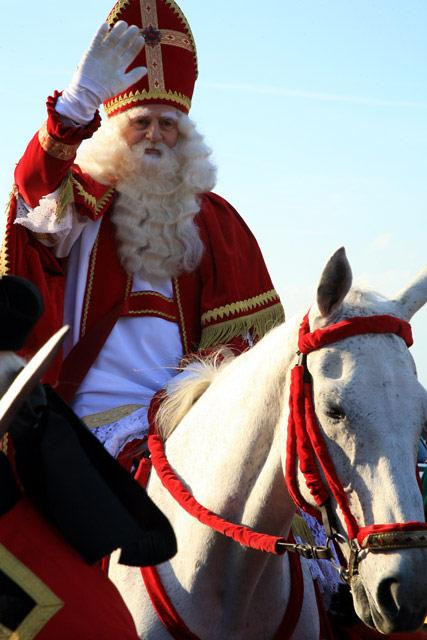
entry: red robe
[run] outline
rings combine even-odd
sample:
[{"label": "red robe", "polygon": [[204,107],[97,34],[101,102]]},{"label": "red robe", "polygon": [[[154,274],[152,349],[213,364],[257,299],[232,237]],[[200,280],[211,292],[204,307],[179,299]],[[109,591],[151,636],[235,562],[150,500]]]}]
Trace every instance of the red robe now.
[{"label": "red robe", "polygon": [[[58,362],[49,379],[53,384],[60,380],[59,392],[69,401],[96,357],[118,318],[123,315],[156,315],[178,323],[184,354],[232,342],[242,334],[250,333],[256,341],[269,329],[284,320],[283,308],[273,286],[256,240],[237,212],[220,196],[210,193],[201,196],[201,208],[196,220],[205,249],[200,265],[196,270],[173,279],[174,298],[168,306],[158,302],[159,297],[145,298],[142,306],[129,291],[130,279],[118,260],[113,226],[110,220],[116,194],[113,188],[98,183],[73,163],[79,143],[90,136],[99,125],[99,115],[86,128],[72,128],[64,126],[54,107],[57,96],[48,99],[48,121],[30,142],[15,172],[15,184],[10,203],[1,268],[3,272],[20,274],[39,285],[47,309],[28,341],[28,352],[34,352],[63,323],[65,264],[22,226],[12,224],[16,214],[16,198],[18,193],[30,207],[36,207],[42,197],[59,189],[59,207],[63,208],[73,201],[79,214],[95,220],[103,216],[97,243],[97,250],[93,251],[89,267],[80,341],[62,364]],[[104,275],[108,255],[108,280]]]}]

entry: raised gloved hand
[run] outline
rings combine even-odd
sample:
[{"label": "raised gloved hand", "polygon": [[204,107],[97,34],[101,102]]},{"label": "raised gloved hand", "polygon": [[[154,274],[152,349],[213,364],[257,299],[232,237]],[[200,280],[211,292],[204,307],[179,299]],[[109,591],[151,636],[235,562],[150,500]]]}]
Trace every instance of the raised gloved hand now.
[{"label": "raised gloved hand", "polygon": [[79,124],[86,124],[92,119],[97,109],[102,102],[125,90],[146,75],[147,71],[145,67],[137,67],[128,72],[125,71],[141,50],[144,44],[144,39],[136,25],[129,26],[125,21],[118,21],[110,31],[108,23],[103,23],[97,32],[91,44],[79,64],[70,84],[65,90],[57,102],[56,109],[60,114]]}]

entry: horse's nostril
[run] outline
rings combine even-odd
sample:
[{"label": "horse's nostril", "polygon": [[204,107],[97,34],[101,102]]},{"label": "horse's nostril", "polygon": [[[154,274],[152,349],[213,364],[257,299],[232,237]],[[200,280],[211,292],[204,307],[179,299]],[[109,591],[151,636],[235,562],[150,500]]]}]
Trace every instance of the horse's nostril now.
[{"label": "horse's nostril", "polygon": [[393,578],[388,578],[381,581],[378,587],[378,603],[383,611],[385,611],[390,618],[393,618],[398,615],[400,608],[398,596],[399,586],[399,582]]}]

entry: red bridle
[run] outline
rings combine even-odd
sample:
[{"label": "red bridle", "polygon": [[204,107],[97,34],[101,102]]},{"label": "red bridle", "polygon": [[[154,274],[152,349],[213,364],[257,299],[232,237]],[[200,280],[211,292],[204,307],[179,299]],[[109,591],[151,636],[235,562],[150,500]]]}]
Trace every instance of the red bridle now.
[{"label": "red bridle", "polygon": [[[331,524],[334,515],[330,508],[330,494],[334,497],[344,516],[349,537],[350,555],[347,568],[340,567],[342,577],[349,582],[357,573],[359,554],[362,549],[380,551],[410,547],[427,547],[427,524],[419,522],[397,523],[359,527],[349,507],[348,502],[326,446],[313,408],[311,381],[304,379],[310,375],[305,365],[306,355],[311,351],[351,336],[371,333],[393,333],[403,338],[409,348],[412,343],[412,335],[409,323],[390,316],[375,316],[364,318],[353,318],[311,333],[307,315],[300,328],[299,341],[299,352],[302,361],[292,370],[287,449],[286,478],[288,489],[295,503],[302,508],[317,515],[317,510],[304,501],[299,491],[297,480],[297,469],[298,461],[312,495],[322,513],[326,530],[330,540],[339,540],[340,536],[332,530]],[[257,533],[249,528],[226,521],[198,503],[168,463],[165,453],[163,440],[156,431],[155,418],[163,394],[159,393],[150,407],[149,416],[150,427],[149,444],[152,462],[163,485],[187,512],[208,526],[244,545],[277,554],[292,551],[309,558],[333,558],[330,547],[313,547],[309,545],[296,544],[279,537]],[[174,608],[154,567],[141,569],[149,596],[160,618],[174,639],[197,638],[186,626]],[[275,637],[290,638],[296,625],[302,601],[300,596],[296,602],[291,601],[279,630]],[[327,485],[323,481],[318,464],[323,472]],[[301,574],[297,581],[302,584]],[[295,595],[294,587],[290,594]],[[293,612],[292,620],[288,615]]]},{"label": "red bridle", "polygon": [[299,491],[297,476],[298,464],[311,494],[322,514],[326,531],[331,538],[338,538],[331,521],[333,517],[329,504],[332,495],[343,514],[351,551],[348,570],[341,571],[348,581],[357,573],[358,556],[361,550],[385,550],[427,546],[427,524],[420,522],[377,524],[360,527],[350,509],[347,498],[324,440],[322,432],[314,410],[313,401],[312,381],[306,365],[306,357],[308,353],[349,337],[364,334],[381,334],[392,333],[402,338],[409,348],[413,342],[410,324],[393,316],[383,315],[351,318],[330,326],[310,332],[309,322],[307,313],[300,327],[298,344],[300,360],[291,372],[290,405],[287,440],[286,481],[289,492],[296,505],[318,518],[318,510],[306,502]]}]

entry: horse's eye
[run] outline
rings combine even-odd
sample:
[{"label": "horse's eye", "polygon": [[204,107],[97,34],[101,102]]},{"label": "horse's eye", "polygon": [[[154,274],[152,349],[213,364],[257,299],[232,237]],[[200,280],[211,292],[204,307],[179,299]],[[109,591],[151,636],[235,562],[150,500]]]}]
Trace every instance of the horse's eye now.
[{"label": "horse's eye", "polygon": [[340,406],[336,405],[330,405],[326,411],[326,415],[331,419],[335,421],[341,421],[345,419],[346,415],[344,410]]}]

